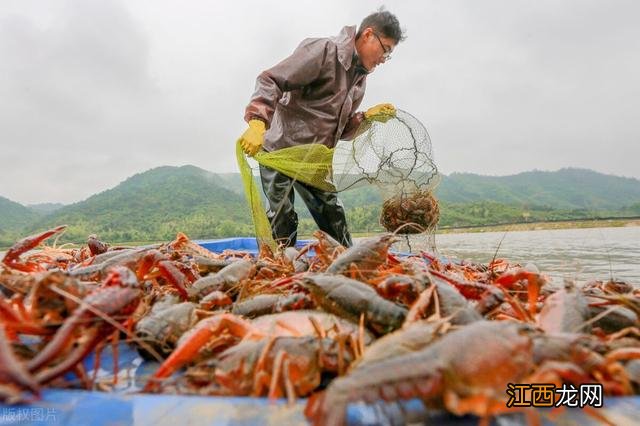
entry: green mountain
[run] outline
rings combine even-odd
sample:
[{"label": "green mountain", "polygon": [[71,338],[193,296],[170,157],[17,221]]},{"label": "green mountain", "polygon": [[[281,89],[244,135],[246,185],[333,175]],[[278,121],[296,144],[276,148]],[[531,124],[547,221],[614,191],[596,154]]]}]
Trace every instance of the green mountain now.
[{"label": "green mountain", "polygon": [[554,172],[532,171],[509,176],[487,176],[465,173],[454,173],[444,178],[436,192],[440,200],[455,203],[465,203],[481,201],[491,201],[507,204],[535,206],[545,206],[558,209],[612,210],[640,201],[640,180],[603,174],[587,169],[566,168]]},{"label": "green mountain", "polygon": [[174,238],[177,232],[183,232],[192,238],[209,238],[233,235],[249,235],[251,231],[248,213],[244,199],[241,195],[227,189],[224,180],[215,174],[193,166],[172,167],[163,166],[133,176],[112,189],[96,194],[81,202],[66,206],[29,226],[28,233],[61,224],[70,225],[64,237],[69,241],[84,241],[89,234],[95,234],[107,241],[135,241],[166,240]]},{"label": "green mountain", "polygon": [[65,205],[61,203],[40,203],[38,204],[32,204],[25,206],[30,209],[40,214],[44,215],[52,213],[61,208]]},{"label": "green mountain", "polygon": [[0,197],[0,232],[15,229],[26,225],[32,222],[40,216],[38,213],[16,202],[10,200],[1,196]]},{"label": "green mountain", "polygon": [[[510,176],[485,176],[467,173],[455,173],[443,177],[435,192],[440,204],[441,216],[439,226],[444,227],[479,226],[489,224],[569,220],[609,217],[640,216],[640,180],[603,174],[584,169],[566,168],[554,172],[532,171]],[[351,229],[368,232],[382,230],[378,224],[382,199],[390,195],[383,194],[374,185],[341,192],[340,197],[344,204]],[[302,229],[306,232],[313,230],[314,224],[306,209],[299,209]]]},{"label": "green mountain", "polygon": [[[460,203],[493,202],[502,204],[532,207],[544,207],[553,209],[614,210],[640,201],[640,180],[603,174],[588,169],[566,168],[554,172],[540,171],[533,171],[507,176],[486,176],[468,173],[454,173],[448,176],[442,176],[442,180],[436,191],[436,195],[442,203]],[[382,196],[378,188],[373,185],[369,185],[340,193],[340,197],[347,208],[376,204],[380,204]],[[227,182],[228,188],[240,194],[244,191],[239,173],[227,173],[218,175]]]},{"label": "green mountain", "polygon": [[[225,187],[230,190],[239,194],[244,194],[244,187],[242,179],[240,173],[217,173],[218,177],[225,182]],[[255,176],[255,181],[260,188],[260,180],[259,176]]]},{"label": "green mountain", "polygon": [[[215,174],[193,166],[173,167],[164,166],[132,176],[117,186],[78,203],[61,207],[56,205],[37,206],[37,210],[50,212],[42,214],[0,196],[0,246],[8,246],[20,237],[61,224],[69,224],[68,230],[60,241],[82,242],[92,233],[109,242],[155,241],[172,239],[179,230],[192,238],[208,238],[253,235],[251,218],[245,202],[241,178],[238,173]],[[607,175],[584,169],[562,169],[554,172],[535,171],[499,177],[460,173],[444,176],[436,192],[441,204],[441,227],[540,221],[640,215],[640,180]],[[375,232],[381,230],[378,220],[383,197],[377,187],[370,185],[365,187],[343,192],[339,195],[345,206],[351,230],[355,232]],[[315,230],[315,224],[297,196],[296,202],[300,220],[300,233],[309,234]]]}]

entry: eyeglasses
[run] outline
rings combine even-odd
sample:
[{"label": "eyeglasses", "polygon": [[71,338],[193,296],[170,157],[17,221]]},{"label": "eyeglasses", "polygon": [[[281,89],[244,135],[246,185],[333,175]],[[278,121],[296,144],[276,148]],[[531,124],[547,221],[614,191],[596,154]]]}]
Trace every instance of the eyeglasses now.
[{"label": "eyeglasses", "polygon": [[374,32],[373,33],[374,35],[378,41],[383,51],[383,53],[382,58],[386,61],[391,59],[391,49],[387,49],[382,42],[378,35]]}]

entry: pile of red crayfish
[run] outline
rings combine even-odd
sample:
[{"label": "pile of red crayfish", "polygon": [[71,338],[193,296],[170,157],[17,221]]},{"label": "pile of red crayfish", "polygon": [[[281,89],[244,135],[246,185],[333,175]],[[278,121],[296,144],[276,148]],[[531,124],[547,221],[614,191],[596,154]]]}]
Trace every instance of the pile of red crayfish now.
[{"label": "pile of red crayfish", "polygon": [[[123,340],[137,348],[144,357],[161,363],[153,375],[147,378],[143,391],[208,395],[239,395],[295,398],[309,397],[305,413],[313,424],[343,425],[347,404],[359,401],[370,402],[420,398],[428,408],[444,409],[456,415],[474,414],[484,418],[518,409],[535,419],[535,408],[507,407],[509,383],[573,384],[599,383],[607,396],[634,395],[640,391],[640,290],[628,283],[613,280],[555,286],[532,265],[520,266],[498,258],[488,264],[446,261],[428,252],[399,256],[388,250],[397,239],[392,233],[361,240],[348,249],[318,230],[315,241],[301,249],[287,248],[274,253],[263,247],[257,256],[238,251],[210,252],[181,234],[169,243],[130,248],[109,245],[92,236],[78,249],[43,245],[46,240],[64,231],[64,226],[22,239],[7,250],[0,265],[0,398],[6,404],[27,402],[39,398],[42,387],[79,387],[96,390],[95,376],[86,371],[83,361],[92,352],[98,365],[102,349]],[[78,379],[70,384],[67,372],[73,372]]]}]

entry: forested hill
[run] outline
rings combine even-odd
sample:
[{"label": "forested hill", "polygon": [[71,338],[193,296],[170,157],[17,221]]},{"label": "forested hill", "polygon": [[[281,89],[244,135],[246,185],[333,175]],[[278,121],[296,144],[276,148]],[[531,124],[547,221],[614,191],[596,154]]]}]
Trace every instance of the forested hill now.
[{"label": "forested hill", "polygon": [[[166,240],[173,238],[179,230],[194,238],[212,238],[252,234],[251,218],[245,203],[241,178],[237,173],[215,174],[193,166],[173,167],[163,166],[132,176],[117,186],[77,203],[61,207],[55,204],[26,207],[0,196],[0,246],[8,246],[18,238],[59,224],[68,224],[69,228],[62,241],[84,241],[89,234],[98,234],[100,238],[110,242]],[[640,180],[613,176],[582,169],[563,169],[555,172],[532,171],[510,176],[497,177],[460,173],[444,176],[436,194],[441,203],[441,226],[458,226],[615,216],[640,215]],[[374,185],[339,194],[345,205],[350,226],[353,231],[375,232],[381,229],[378,223],[381,203],[380,193]],[[311,232],[316,228],[305,208],[299,208],[301,233]]]},{"label": "forested hill", "polygon": [[40,215],[31,209],[10,200],[4,197],[0,196],[0,233],[25,226],[37,219]]},{"label": "forested hill", "polygon": [[[614,210],[640,202],[640,180],[599,173],[588,169],[566,168],[556,171],[531,171],[509,176],[489,176],[466,173],[454,173],[443,177],[436,191],[437,198],[442,202],[455,203],[492,202],[512,205],[558,209]],[[344,192],[340,196],[348,207],[355,207],[380,202],[380,196],[374,185]],[[239,193],[243,191],[241,179],[238,173],[219,174],[228,184],[228,188]]]},{"label": "forested hill", "polygon": [[640,180],[603,174],[585,169],[566,168],[554,172],[532,171],[509,176],[487,176],[465,173],[454,173],[444,178],[437,191],[439,199],[450,202],[463,203],[478,201],[493,201],[498,203],[537,206],[545,206],[558,209],[586,209],[591,210],[614,209],[640,202]]},{"label": "forested hill", "polygon": [[181,231],[193,238],[215,237],[250,233],[248,213],[243,196],[226,188],[226,182],[217,175],[194,166],[173,167],[163,166],[133,176],[112,189],[96,194],[81,202],[66,206],[31,224],[29,232],[60,224],[70,224],[65,236],[69,240],[81,241],[94,232],[107,241],[136,241],[165,240],[174,238],[177,232]]},{"label": "forested hill", "polygon": [[52,213],[61,208],[65,205],[61,203],[40,203],[38,204],[30,204],[26,206],[30,209],[40,214],[44,215]]}]

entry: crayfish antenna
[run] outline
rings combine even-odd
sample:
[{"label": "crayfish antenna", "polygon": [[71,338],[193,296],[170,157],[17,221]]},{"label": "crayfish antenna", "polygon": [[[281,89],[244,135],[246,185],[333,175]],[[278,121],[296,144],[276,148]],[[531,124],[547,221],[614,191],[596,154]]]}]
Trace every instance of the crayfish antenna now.
[{"label": "crayfish antenna", "polygon": [[364,355],[365,349],[365,343],[364,339],[365,335],[364,326],[364,317],[365,315],[363,311],[360,316],[359,320],[358,335],[358,350],[360,354],[360,357]]},{"label": "crayfish antenna", "polygon": [[503,294],[506,300],[513,309],[518,316],[517,319],[524,322],[535,323],[534,316],[525,309],[517,298],[512,296],[509,292],[505,290]]},{"label": "crayfish antenna", "polygon": [[325,330],[316,318],[310,315],[308,318],[312,325],[316,334],[317,334],[320,339],[322,339],[326,338],[327,334],[326,330]]},{"label": "crayfish antenna", "polygon": [[269,387],[268,397],[271,401],[277,398],[279,394],[279,381],[283,373],[283,362],[286,356],[286,352],[284,350],[280,350],[275,356],[273,366],[273,370]]},{"label": "crayfish antenna", "polygon": [[291,377],[290,361],[286,356],[283,362],[283,379],[286,393],[289,405],[292,406],[295,404],[296,395],[294,386]]},{"label": "crayfish antenna", "polygon": [[[67,355],[63,361],[50,369],[46,369],[42,370],[36,374],[36,380],[40,383],[46,383],[74,368],[76,364],[86,357],[95,346],[99,340],[104,338],[98,330],[94,328],[84,332],[83,338],[87,341],[73,350]],[[53,345],[47,352],[58,349],[57,345]]]},{"label": "crayfish antenna", "polygon": [[7,338],[5,333],[4,326],[0,324],[0,377],[5,381],[12,382],[32,392],[36,397],[40,398],[40,387],[34,377],[30,374],[22,363],[17,359]]},{"label": "crayfish antenna", "polygon": [[[274,346],[276,340],[275,336],[270,336],[266,344],[259,357],[254,370],[257,373],[265,370],[269,352]],[[260,394],[257,391],[256,394]]]},{"label": "crayfish antenna", "polygon": [[417,321],[422,318],[431,302],[435,292],[435,285],[433,285],[428,288],[422,291],[416,300],[411,307],[405,319],[403,326],[405,326],[409,324]]}]

